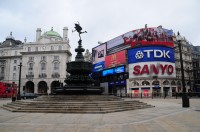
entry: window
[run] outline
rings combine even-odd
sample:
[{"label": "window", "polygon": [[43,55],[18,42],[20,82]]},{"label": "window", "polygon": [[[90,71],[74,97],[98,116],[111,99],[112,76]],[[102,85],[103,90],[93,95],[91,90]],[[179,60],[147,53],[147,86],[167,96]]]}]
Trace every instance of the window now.
[{"label": "window", "polygon": [[57,62],[55,63],[54,64],[54,70],[59,70],[59,63]]},{"label": "window", "polygon": [[17,62],[17,60],[14,60],[14,64],[18,63]]},{"label": "window", "polygon": [[59,56],[54,56],[54,60],[59,60]]},{"label": "window", "polygon": [[28,47],[28,51],[30,52],[31,51],[31,47]]},{"label": "window", "polygon": [[151,84],[147,81],[143,81],[142,84],[143,85],[149,85]]},{"label": "window", "polygon": [[34,57],[29,57],[29,61],[34,61]]},{"label": "window", "polygon": [[14,65],[13,70],[16,71],[16,66],[15,67]]},{"label": "window", "polygon": [[41,59],[41,60],[46,61],[46,56],[42,56]]},{"label": "window", "polygon": [[60,44],[59,46],[59,50],[62,50],[62,46]]},{"label": "window", "polygon": [[13,80],[16,80],[16,73],[13,73]]},{"label": "window", "polygon": [[28,72],[28,75],[33,75],[33,72]]},{"label": "window", "polygon": [[38,47],[35,47],[35,51],[38,51]]},{"label": "window", "polygon": [[46,70],[46,63],[41,63],[41,70]]},{"label": "window", "polygon": [[17,55],[17,51],[15,51],[15,55]]},{"label": "window", "polygon": [[4,74],[4,67],[1,67],[0,73],[3,74]]},{"label": "window", "polygon": [[33,70],[33,63],[29,63],[29,70]]},{"label": "window", "polygon": [[153,80],[152,85],[160,85],[160,82],[158,81],[154,81]]},{"label": "window", "polygon": [[54,46],[51,46],[51,50],[54,50]]}]

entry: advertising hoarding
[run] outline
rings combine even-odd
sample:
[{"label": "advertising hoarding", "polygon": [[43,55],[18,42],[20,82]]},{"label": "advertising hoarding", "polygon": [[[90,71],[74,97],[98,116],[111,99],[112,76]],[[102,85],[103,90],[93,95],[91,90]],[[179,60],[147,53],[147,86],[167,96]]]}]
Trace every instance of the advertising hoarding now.
[{"label": "advertising hoarding", "polygon": [[[108,50],[114,47],[124,44],[129,44],[133,47],[134,46],[139,42],[143,42],[141,44],[149,45],[156,44],[165,44],[163,43],[158,43],[161,42],[173,42],[173,38],[174,38],[173,34],[173,30],[170,30],[162,28],[162,26],[157,26],[159,27],[153,27],[147,28],[147,27],[130,31],[115,38],[109,41],[107,41],[107,50]],[[172,47],[172,43],[168,43],[169,46]],[[149,42],[150,43],[145,43],[145,42]]]},{"label": "advertising hoarding", "polygon": [[158,46],[151,46],[149,47],[144,47],[129,49],[128,52],[128,64],[142,62],[158,61],[165,62],[175,62],[174,55],[174,49],[168,47]]},{"label": "advertising hoarding", "polygon": [[170,30],[162,28],[162,26],[158,26],[158,27],[145,28],[134,30],[133,30],[131,35],[129,32],[129,36],[124,35],[123,37],[124,41],[124,44],[129,44],[133,43],[137,41],[152,42],[173,42],[173,30]]},{"label": "advertising hoarding", "polygon": [[141,63],[137,63],[129,64],[129,78],[151,78],[155,76],[157,76],[159,78],[174,78],[176,77],[175,64],[176,63],[166,62],[139,62]]},{"label": "advertising hoarding", "polygon": [[92,69],[93,72],[97,72],[103,70],[105,67],[105,62],[103,61],[101,62],[99,62],[95,64],[93,64]]},{"label": "advertising hoarding", "polygon": [[126,51],[124,50],[119,52],[106,56],[105,59],[105,68],[107,68],[114,67],[118,65],[125,64],[126,62]]},{"label": "advertising hoarding", "polygon": [[92,49],[92,54],[93,64],[95,64],[99,62],[105,61],[106,51],[106,43],[102,44]]},{"label": "advertising hoarding", "polygon": [[120,67],[110,68],[112,69],[107,69],[102,71],[102,76],[113,75],[114,74],[121,73],[125,72],[125,66],[118,66]]}]

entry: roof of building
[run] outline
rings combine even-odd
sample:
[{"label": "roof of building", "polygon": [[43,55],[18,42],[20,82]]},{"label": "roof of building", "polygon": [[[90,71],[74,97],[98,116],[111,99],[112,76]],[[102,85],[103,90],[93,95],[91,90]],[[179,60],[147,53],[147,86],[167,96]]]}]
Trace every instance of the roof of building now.
[{"label": "roof of building", "polygon": [[14,40],[16,39],[12,36],[12,32],[10,32],[10,35],[6,37],[6,40],[4,42],[0,43],[0,47],[14,47],[18,45],[23,44],[20,40]]},{"label": "roof of building", "polygon": [[15,40],[16,39],[12,36],[12,32],[10,32],[10,35],[6,37],[6,41],[7,39],[11,39]]},{"label": "roof of building", "polygon": [[60,34],[54,31],[53,30],[53,26],[50,31],[45,32],[43,35],[44,36],[57,37],[61,38]]}]

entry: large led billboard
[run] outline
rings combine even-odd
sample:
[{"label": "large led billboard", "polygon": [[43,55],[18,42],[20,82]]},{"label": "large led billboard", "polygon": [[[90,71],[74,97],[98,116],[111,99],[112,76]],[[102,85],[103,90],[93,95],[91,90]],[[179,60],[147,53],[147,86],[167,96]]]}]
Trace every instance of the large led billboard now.
[{"label": "large led billboard", "polygon": [[125,66],[121,66],[117,67],[108,69],[102,71],[102,76],[104,76],[116,74],[125,72]]},{"label": "large led billboard", "polygon": [[116,47],[120,45],[129,44],[133,47],[134,46],[140,42],[143,44],[148,45],[148,44],[151,45],[156,44],[154,45],[166,44],[170,47],[174,46],[173,45],[173,43],[158,43],[161,42],[173,42],[173,30],[170,30],[162,28],[162,26],[157,26],[159,27],[151,27],[147,28],[147,27],[130,31],[115,38],[111,40],[106,42],[107,44],[107,50],[112,49],[110,48]]},{"label": "large led billboard", "polygon": [[174,49],[168,47],[158,46],[151,46],[149,47],[145,47],[135,48],[128,50],[128,62],[129,64],[132,63],[144,62],[155,61],[173,62],[175,62],[174,55]]},{"label": "large led billboard", "polygon": [[106,43],[102,44],[92,49],[92,54],[93,64],[95,64],[99,62],[105,61],[106,51]]},{"label": "large led billboard", "polygon": [[166,62],[139,62],[141,63],[137,63],[129,64],[129,78],[152,78],[156,76],[159,78],[174,78],[176,77],[175,64],[176,63]]},{"label": "large led billboard", "polygon": [[105,67],[105,62],[103,61],[101,62],[99,62],[95,64],[93,64],[92,69],[93,72],[97,72],[103,70]]},{"label": "large led billboard", "polygon": [[150,47],[144,47],[129,49],[128,51],[128,55],[129,73],[129,78],[147,78],[151,77],[156,76],[160,78],[175,78],[176,76],[175,68],[174,49],[168,47],[158,46],[152,46]]},{"label": "large led billboard", "polygon": [[124,50],[107,56],[105,58],[105,68],[116,67],[114,66],[122,65],[126,63],[126,51]]}]

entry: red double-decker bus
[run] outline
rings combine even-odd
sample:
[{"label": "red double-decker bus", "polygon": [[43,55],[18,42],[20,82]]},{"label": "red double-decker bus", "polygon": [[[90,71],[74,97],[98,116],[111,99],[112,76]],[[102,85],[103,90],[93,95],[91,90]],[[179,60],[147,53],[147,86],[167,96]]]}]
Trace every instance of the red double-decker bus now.
[{"label": "red double-decker bus", "polygon": [[14,83],[4,82],[0,82],[0,98],[5,98],[16,97],[17,93],[17,85]]}]

